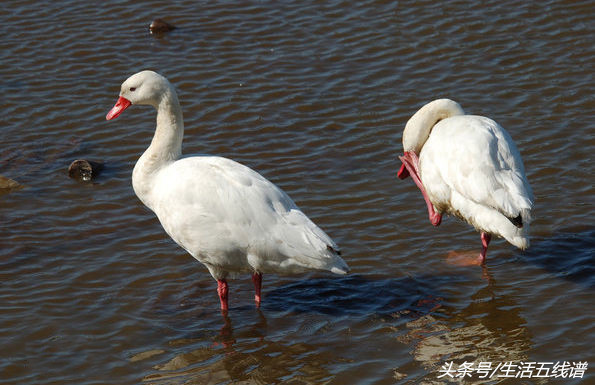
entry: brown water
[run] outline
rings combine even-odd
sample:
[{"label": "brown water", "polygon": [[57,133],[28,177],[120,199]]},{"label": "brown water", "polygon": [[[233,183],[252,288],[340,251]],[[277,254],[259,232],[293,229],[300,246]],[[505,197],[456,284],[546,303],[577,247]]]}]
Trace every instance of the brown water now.
[{"label": "brown water", "polygon": [[[295,2],[266,1],[251,3],[176,1],[103,1],[100,6],[69,0],[46,2],[2,1],[1,79],[2,107],[0,174],[25,186],[0,196],[0,384],[440,384],[439,370],[445,363],[583,361],[595,364],[594,254],[595,224],[593,220],[594,8],[591,1],[511,1]],[[293,277],[264,276],[264,306],[258,312],[252,304],[252,285],[248,276],[232,281],[229,319],[219,314],[215,283],[206,270],[167,237],[154,216],[137,200],[130,185],[131,169],[153,135],[155,112],[137,105],[111,123],[103,118],[116,100],[122,80],[147,67],[166,75],[177,88],[186,119],[185,153],[210,153],[232,158],[254,168],[284,189],[342,248],[353,274],[341,278],[324,274]],[[492,117],[506,127],[519,146],[537,199],[531,249],[523,253],[500,239],[490,245],[487,270],[449,265],[445,260],[451,252],[480,252],[479,234],[451,217],[436,229],[430,225],[421,195],[411,180],[397,180],[403,124],[422,104],[439,97],[452,97],[468,112]],[[66,177],[68,165],[77,157],[106,162],[106,169],[94,183],[80,183]],[[162,17],[180,28],[160,38],[149,35],[147,26],[154,17]],[[492,378],[490,383],[543,384],[554,380]],[[593,368],[588,369],[582,383],[593,381]],[[579,379],[558,379],[558,383],[577,384]],[[476,376],[463,383],[487,383]]]}]

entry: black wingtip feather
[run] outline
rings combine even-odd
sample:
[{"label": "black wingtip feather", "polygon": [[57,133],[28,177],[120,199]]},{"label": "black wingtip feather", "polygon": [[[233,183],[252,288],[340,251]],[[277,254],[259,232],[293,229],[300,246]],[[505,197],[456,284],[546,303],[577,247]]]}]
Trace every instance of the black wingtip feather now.
[{"label": "black wingtip feather", "polygon": [[523,227],[523,223],[521,215],[519,214],[517,217],[513,218],[507,217],[511,222],[512,223],[518,228],[522,228]]},{"label": "black wingtip feather", "polygon": [[334,249],[332,246],[328,245],[327,246],[327,250],[335,253],[340,256],[341,256],[341,251],[339,250]]}]

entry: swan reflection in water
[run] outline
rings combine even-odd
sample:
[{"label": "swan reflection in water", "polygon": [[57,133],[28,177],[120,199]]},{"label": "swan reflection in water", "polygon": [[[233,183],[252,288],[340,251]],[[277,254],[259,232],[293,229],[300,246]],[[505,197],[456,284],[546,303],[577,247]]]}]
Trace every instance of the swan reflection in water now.
[{"label": "swan reflection in water", "polygon": [[[435,381],[440,368],[446,362],[453,362],[455,367],[465,362],[472,362],[476,365],[480,362],[491,362],[494,368],[499,363],[511,361],[517,364],[528,359],[527,353],[532,345],[529,333],[525,326],[527,322],[521,315],[521,306],[517,304],[508,296],[498,295],[501,290],[485,265],[483,271],[488,284],[480,289],[470,297],[472,301],[464,308],[460,310],[454,306],[442,306],[439,311],[425,315],[406,324],[404,329],[396,330],[399,334],[396,340],[410,347],[412,356],[429,373],[424,377],[431,382]],[[466,377],[465,384],[484,384],[486,379]],[[507,378],[490,378],[491,383],[497,383]]]},{"label": "swan reflection in water", "polygon": [[197,347],[193,347],[194,343],[189,341],[172,341],[171,346],[179,343],[182,351],[166,362],[154,366],[155,372],[144,377],[143,382],[155,384],[169,384],[174,378],[179,379],[180,383],[214,384],[227,383],[234,381],[254,381],[248,383],[278,383],[284,378],[296,376],[310,383],[322,383],[332,375],[328,369],[333,359],[332,355],[319,351],[317,346],[299,342],[275,341],[266,336],[267,321],[263,311],[255,310],[251,318],[256,314],[256,321],[250,326],[234,331],[232,319],[227,315],[223,315],[223,324],[218,335],[213,337],[210,343],[199,342]]}]

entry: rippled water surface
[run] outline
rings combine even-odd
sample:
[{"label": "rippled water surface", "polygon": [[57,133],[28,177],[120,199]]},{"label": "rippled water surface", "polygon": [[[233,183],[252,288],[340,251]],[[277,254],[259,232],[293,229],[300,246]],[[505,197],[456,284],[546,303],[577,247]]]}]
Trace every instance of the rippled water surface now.
[{"label": "rippled water surface", "polygon": [[[590,1],[393,1],[210,2],[105,1],[98,5],[68,0],[46,2],[2,1],[0,165],[0,176],[14,181],[13,188],[0,189],[0,383],[10,384],[441,384],[440,369],[446,362],[503,362],[594,361],[595,224],[593,220],[594,8]],[[220,316],[215,282],[208,271],[169,239],[154,216],[135,198],[130,181],[132,168],[153,135],[155,113],[150,107],[134,106],[114,122],[105,122],[105,115],[116,100],[121,82],[141,69],[154,69],[169,78],[178,91],[187,124],[183,152],[218,154],[247,164],[284,189],[341,247],[353,274],[343,277],[320,274],[286,277],[264,275],[264,306],[254,309],[249,275],[231,282],[229,317]],[[487,268],[453,266],[446,261],[451,253],[480,252],[480,235],[467,225],[447,217],[438,229],[430,225],[423,200],[412,180],[397,180],[402,129],[410,116],[425,102],[447,96],[459,102],[467,112],[492,117],[508,130],[521,151],[536,200],[531,249],[523,253],[501,239],[491,242]],[[78,158],[105,162],[105,170],[92,184],[68,179],[68,164]],[[148,24],[160,16],[179,28],[161,37],[149,35]],[[549,380],[493,378],[489,383],[544,384]],[[588,368],[583,383],[593,381],[593,368]],[[476,376],[461,383],[487,383]],[[580,379],[559,379],[557,383],[580,383]]]}]

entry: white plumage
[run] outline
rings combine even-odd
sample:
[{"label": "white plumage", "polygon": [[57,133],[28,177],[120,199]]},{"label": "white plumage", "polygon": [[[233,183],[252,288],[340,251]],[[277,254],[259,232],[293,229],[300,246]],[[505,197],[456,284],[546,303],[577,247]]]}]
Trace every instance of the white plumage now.
[{"label": "white plumage", "polygon": [[499,125],[489,118],[465,114],[460,105],[450,99],[439,99],[425,105],[408,121],[403,134],[404,155],[399,177],[403,179],[411,174],[426,200],[431,222],[439,226],[442,213],[452,214],[468,222],[482,233],[483,249],[477,262],[484,263],[491,233],[500,236],[523,250],[529,246],[529,228],[534,197],[525,174],[523,163],[519,152],[509,134]]},{"label": "white plumage", "polygon": [[132,179],[134,191],[142,202],[156,214],[165,230],[173,240],[206,266],[217,281],[222,310],[227,310],[227,278],[238,273],[252,273],[256,291],[255,301],[260,304],[261,273],[297,273],[312,270],[326,270],[339,274],[346,274],[349,270],[333,240],[311,221],[282,190],[253,170],[232,160],[215,156],[198,156],[181,158],[181,147],[184,128],[181,109],[174,89],[164,77],[152,71],[142,71],[128,78],[122,85],[119,100],[106,118],[113,119],[131,104],[152,104],[157,110],[157,127],[151,144],[135,165]]}]

